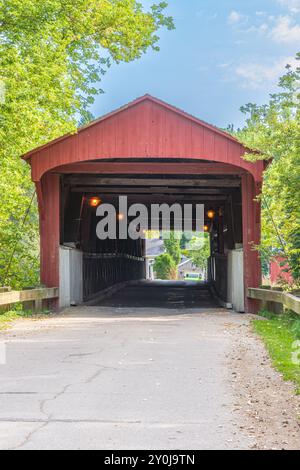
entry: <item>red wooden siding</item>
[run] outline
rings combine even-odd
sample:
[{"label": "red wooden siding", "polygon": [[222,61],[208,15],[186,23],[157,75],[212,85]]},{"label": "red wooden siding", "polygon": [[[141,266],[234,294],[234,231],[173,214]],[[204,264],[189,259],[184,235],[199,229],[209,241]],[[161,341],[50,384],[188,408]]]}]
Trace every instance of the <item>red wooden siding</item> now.
[{"label": "red wooden siding", "polygon": [[240,167],[252,174],[256,181],[261,181],[263,168],[263,162],[253,164],[245,161],[242,157],[246,151],[244,147],[229,135],[155,99],[150,97],[144,97],[118,112],[108,116],[79,131],[76,135],[68,136],[52,143],[27,155],[31,160],[33,181],[39,181],[43,174],[62,165],[98,159],[117,158],[191,158],[230,164]]},{"label": "red wooden siding", "polygon": [[48,287],[59,287],[59,255],[60,233],[60,179],[58,175],[46,174],[42,180],[42,191],[37,191],[38,196],[40,219],[41,258],[41,283]]},{"label": "red wooden siding", "polygon": [[270,263],[270,276],[271,284],[273,285],[277,285],[283,282],[284,282],[291,285],[293,284],[294,280],[286,259],[282,257],[278,256]]},{"label": "red wooden siding", "polygon": [[243,232],[244,265],[245,304],[247,313],[248,312],[256,313],[259,309],[259,302],[247,298],[247,291],[251,286],[259,287],[261,283],[261,263],[255,247],[260,244],[261,230],[261,219],[260,215],[261,207],[260,203],[255,201],[260,191],[260,185],[256,184],[253,178],[250,174],[247,174],[242,177],[242,188]]}]

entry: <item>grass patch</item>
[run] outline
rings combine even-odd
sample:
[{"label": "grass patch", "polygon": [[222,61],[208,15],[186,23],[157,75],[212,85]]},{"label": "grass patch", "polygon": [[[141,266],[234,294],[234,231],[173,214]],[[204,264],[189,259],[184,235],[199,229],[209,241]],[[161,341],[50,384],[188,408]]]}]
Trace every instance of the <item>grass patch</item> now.
[{"label": "grass patch", "polygon": [[[284,380],[293,382],[296,384],[297,394],[300,394],[300,343],[296,346],[295,342],[300,341],[300,319],[298,315],[292,313],[288,313],[284,315],[278,315],[263,311],[259,314],[265,318],[265,320],[254,320],[253,325],[256,332],[261,336],[265,343],[272,360],[274,366],[283,376]],[[299,354],[297,356],[297,350]]]},{"label": "grass patch", "polygon": [[21,307],[17,307],[12,310],[5,312],[0,312],[0,331],[9,328],[10,324],[15,321],[21,319],[26,319],[30,318],[37,319],[42,318],[46,315],[50,313],[46,311],[41,314],[37,314],[29,310],[30,311],[24,311]]}]

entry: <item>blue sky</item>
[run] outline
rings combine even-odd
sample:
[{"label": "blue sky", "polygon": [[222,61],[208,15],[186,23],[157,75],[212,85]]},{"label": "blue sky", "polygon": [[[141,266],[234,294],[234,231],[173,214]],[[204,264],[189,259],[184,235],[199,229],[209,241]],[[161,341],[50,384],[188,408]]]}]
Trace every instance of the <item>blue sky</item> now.
[{"label": "blue sky", "polygon": [[[284,71],[284,67],[287,62],[295,64],[294,56],[300,51],[300,0],[169,0],[168,14],[174,17],[176,30],[172,32],[160,31],[160,52],[156,53],[150,51],[141,59],[129,64],[112,65],[100,85],[106,93],[98,97],[92,111],[96,117],[106,113],[144,94],[149,93],[181,108],[188,112],[220,127],[225,127],[232,122],[236,126],[242,125],[244,117],[239,110],[240,106],[249,102],[264,103],[267,99],[269,93],[274,91],[279,77]],[[144,0],[145,6],[150,5],[154,1]]]}]

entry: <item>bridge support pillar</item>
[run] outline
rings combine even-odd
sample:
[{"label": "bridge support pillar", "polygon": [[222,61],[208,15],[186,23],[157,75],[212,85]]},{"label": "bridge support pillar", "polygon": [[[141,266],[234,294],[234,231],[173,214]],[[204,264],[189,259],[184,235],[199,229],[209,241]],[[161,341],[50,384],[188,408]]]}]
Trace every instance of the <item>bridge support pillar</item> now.
[{"label": "bridge support pillar", "polygon": [[41,255],[41,283],[48,287],[59,287],[59,255],[60,233],[60,176],[48,173],[42,179],[41,185],[37,183],[37,190],[40,218],[40,233]]},{"label": "bridge support pillar", "polygon": [[255,247],[260,244],[261,236],[261,202],[256,200],[261,191],[261,186],[255,183],[254,178],[249,173],[242,176],[242,195],[243,217],[243,237],[244,259],[244,277],[245,299],[245,311],[248,313],[257,313],[259,309],[259,302],[248,298],[247,293],[248,288],[253,287],[259,287],[261,284],[261,264],[259,254]]}]

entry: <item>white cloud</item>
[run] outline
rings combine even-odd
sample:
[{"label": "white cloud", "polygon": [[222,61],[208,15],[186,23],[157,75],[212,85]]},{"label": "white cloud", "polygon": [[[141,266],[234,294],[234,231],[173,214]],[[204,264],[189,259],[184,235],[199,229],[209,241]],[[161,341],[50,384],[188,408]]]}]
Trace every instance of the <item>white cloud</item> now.
[{"label": "white cloud", "polygon": [[300,0],[278,0],[278,1],[281,5],[285,6],[291,11],[295,13],[299,12],[300,10]]},{"label": "white cloud", "polygon": [[300,44],[300,23],[296,23],[296,18],[290,15],[284,16],[270,16],[264,21],[259,24],[254,24],[246,28],[245,27],[240,31],[246,34],[261,34],[279,44],[291,44],[295,45]]},{"label": "white cloud", "polygon": [[275,42],[280,43],[285,43],[285,44],[289,43],[300,44],[300,25],[294,22],[292,18],[288,16],[281,16],[277,19],[276,24],[270,32],[270,36]]},{"label": "white cloud", "polygon": [[269,28],[268,24],[264,23],[261,25],[260,24],[259,31],[259,32],[264,33],[266,33],[267,32]]},{"label": "white cloud", "polygon": [[221,63],[217,65],[218,68],[225,69],[231,66],[231,63]]},{"label": "white cloud", "polygon": [[235,24],[239,23],[243,21],[248,18],[246,16],[237,11],[233,10],[230,14],[228,18],[228,20],[230,24]]},{"label": "white cloud", "polygon": [[267,64],[256,63],[256,62],[240,64],[240,65],[236,67],[235,72],[236,76],[241,80],[241,86],[244,88],[249,88],[254,89],[265,88],[265,86],[269,87],[270,84],[276,84],[280,76],[284,74],[286,65],[289,64],[292,66],[297,67],[299,64],[297,60],[293,57],[285,57],[271,63]]},{"label": "white cloud", "polygon": [[265,34],[268,32],[269,28],[268,24],[266,23],[262,23],[262,24],[258,26],[254,26],[254,25],[243,31],[246,33],[256,33]]}]

